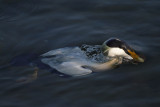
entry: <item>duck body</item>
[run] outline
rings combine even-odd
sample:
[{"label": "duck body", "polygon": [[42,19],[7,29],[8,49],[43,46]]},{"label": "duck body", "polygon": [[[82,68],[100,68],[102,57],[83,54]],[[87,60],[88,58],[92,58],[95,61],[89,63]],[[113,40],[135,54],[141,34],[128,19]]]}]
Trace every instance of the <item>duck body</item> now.
[{"label": "duck body", "polygon": [[[87,51],[82,50],[82,48],[78,47],[70,47],[68,48],[62,48],[50,51],[42,55],[41,54],[42,58],[41,61],[46,64],[60,72],[68,75],[75,76],[80,76],[92,73],[93,71],[98,72],[110,67],[105,66],[103,62],[108,62],[107,61],[107,57],[103,56],[101,52],[97,54],[93,54],[92,52],[93,52],[96,50],[91,50],[91,46],[90,48],[90,52],[89,51],[85,50]],[[96,46],[95,46],[96,48],[98,47]],[[89,56],[89,52],[90,54]],[[91,56],[91,52],[92,54]],[[103,58],[103,61],[102,60]]]}]

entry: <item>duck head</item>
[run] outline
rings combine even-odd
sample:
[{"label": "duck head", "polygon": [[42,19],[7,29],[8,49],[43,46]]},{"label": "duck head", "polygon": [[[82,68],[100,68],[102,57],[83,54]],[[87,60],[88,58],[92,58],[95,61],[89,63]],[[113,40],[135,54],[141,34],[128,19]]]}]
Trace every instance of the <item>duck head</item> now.
[{"label": "duck head", "polygon": [[118,57],[116,56],[121,57],[129,60],[133,60],[137,62],[144,62],[144,59],[139,56],[134,50],[135,49],[133,49],[125,42],[115,38],[112,38],[108,40],[103,43],[102,47],[102,51],[105,56],[112,57]]}]

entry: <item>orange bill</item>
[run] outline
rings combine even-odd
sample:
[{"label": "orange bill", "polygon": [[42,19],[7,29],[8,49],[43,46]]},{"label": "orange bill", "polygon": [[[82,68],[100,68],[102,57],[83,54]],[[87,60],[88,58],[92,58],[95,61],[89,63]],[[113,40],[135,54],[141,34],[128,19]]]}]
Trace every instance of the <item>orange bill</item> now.
[{"label": "orange bill", "polygon": [[133,59],[134,60],[138,62],[144,62],[144,59],[139,56],[133,51],[127,50],[130,54]]}]

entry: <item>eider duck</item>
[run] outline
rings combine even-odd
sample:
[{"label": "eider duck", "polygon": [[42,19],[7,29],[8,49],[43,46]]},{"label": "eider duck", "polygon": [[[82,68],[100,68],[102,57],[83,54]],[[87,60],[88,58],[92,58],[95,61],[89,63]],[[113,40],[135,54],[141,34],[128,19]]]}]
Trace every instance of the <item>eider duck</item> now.
[{"label": "eider duck", "polygon": [[129,61],[133,60],[137,62],[144,62],[144,59],[139,56],[127,43],[119,39],[115,38],[112,38],[107,40],[101,45],[97,45],[93,46],[89,45],[83,45],[80,47],[68,47],[52,50],[48,52],[41,55],[42,57],[41,61],[46,64],[60,72],[71,76],[80,76],[89,74],[93,72],[106,71],[111,69],[118,65],[122,64],[122,63],[124,60]]}]

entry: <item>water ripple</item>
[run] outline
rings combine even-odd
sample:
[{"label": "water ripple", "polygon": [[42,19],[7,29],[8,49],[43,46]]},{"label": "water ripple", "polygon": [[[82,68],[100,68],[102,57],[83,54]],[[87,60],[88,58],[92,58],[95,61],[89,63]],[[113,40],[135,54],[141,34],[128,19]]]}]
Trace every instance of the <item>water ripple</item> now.
[{"label": "water ripple", "polygon": [[37,5],[35,0],[13,0],[15,1],[11,0],[4,0],[0,1],[0,21],[14,21],[16,20],[20,17],[28,15],[37,9],[38,6]]}]

